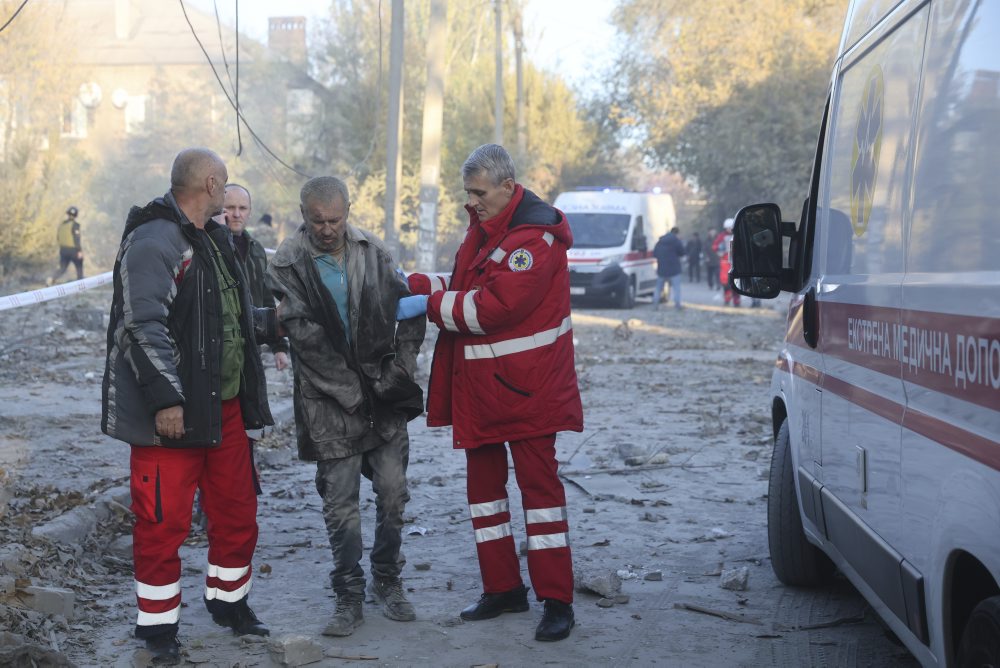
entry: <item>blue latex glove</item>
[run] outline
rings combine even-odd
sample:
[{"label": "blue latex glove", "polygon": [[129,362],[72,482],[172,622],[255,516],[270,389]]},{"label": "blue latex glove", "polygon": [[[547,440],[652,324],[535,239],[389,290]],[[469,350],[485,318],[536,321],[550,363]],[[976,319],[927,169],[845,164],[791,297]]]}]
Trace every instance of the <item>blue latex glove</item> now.
[{"label": "blue latex glove", "polygon": [[426,314],[427,308],[428,295],[411,295],[400,299],[397,306],[396,319],[398,321],[415,317]]}]

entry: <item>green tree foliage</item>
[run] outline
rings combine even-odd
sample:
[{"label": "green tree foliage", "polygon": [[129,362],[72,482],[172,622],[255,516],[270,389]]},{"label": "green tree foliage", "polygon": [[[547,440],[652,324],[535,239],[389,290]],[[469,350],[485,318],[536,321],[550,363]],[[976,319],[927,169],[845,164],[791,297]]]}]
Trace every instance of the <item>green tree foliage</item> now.
[{"label": "green tree foliage", "polygon": [[[379,77],[380,28],[377,3],[359,3],[348,0],[332,0],[326,44],[316,63],[321,80],[330,88],[338,110],[326,117],[326,136],[334,137],[331,165],[335,173],[351,173],[352,219],[356,224],[381,233],[385,187],[385,128],[389,33],[389,3],[384,3],[381,27],[382,73]],[[439,261],[448,266],[468,222],[460,167],[473,148],[494,140],[494,35],[492,3],[471,6],[454,0],[449,2],[438,231]],[[527,156],[516,156],[514,59],[509,31],[505,33],[505,143],[515,157],[519,180],[543,197],[553,198],[559,191],[616,169],[600,148],[600,127],[581,110],[576,96],[561,79],[526,62],[524,71],[527,129]],[[419,183],[423,93],[426,77],[425,39],[430,5],[425,2],[407,2],[404,77],[404,119],[401,241],[405,247],[403,260],[415,245],[415,230],[419,215]]]},{"label": "green tree foliage", "polygon": [[679,172],[695,183],[709,202],[702,213],[704,225],[716,225],[743,205],[756,201],[777,201],[791,218],[798,213],[806,188],[845,4],[838,0],[718,0],[692,3],[681,0],[621,0],[613,18],[617,28],[627,38],[614,75],[625,93],[605,103],[620,132],[640,144],[649,158]]},{"label": "green tree foliage", "polygon": [[[64,40],[59,39],[55,29],[60,13],[57,7],[45,3],[22,12],[0,38],[0,213],[0,281],[9,274],[34,265],[50,267],[56,260],[56,229],[68,205],[75,202],[80,192],[76,175],[82,167],[81,158],[60,142],[64,118],[68,124],[74,111],[81,116],[87,111],[69,106],[76,93],[60,61],[73,50]],[[21,3],[5,0],[0,0],[0,15],[6,20]]]}]

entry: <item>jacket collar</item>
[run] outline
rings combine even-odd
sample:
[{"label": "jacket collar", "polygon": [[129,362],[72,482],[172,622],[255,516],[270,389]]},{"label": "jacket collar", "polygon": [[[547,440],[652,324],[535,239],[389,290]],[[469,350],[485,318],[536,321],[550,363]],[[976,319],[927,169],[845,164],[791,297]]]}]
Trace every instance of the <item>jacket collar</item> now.
[{"label": "jacket collar", "polygon": [[479,226],[488,238],[493,238],[504,233],[508,228],[513,218],[514,214],[524,195],[525,189],[519,184],[515,184],[515,188],[510,201],[504,209],[497,215],[484,221],[480,220],[474,208],[468,205],[464,206],[470,215],[470,226]]}]

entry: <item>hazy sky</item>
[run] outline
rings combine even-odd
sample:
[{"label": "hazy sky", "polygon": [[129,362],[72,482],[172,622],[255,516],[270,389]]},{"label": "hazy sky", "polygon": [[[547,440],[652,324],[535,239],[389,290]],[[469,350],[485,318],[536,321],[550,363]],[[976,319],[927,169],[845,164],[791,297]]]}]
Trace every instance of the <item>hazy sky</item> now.
[{"label": "hazy sky", "polygon": [[[526,48],[532,61],[542,68],[563,74],[569,81],[586,88],[588,77],[598,74],[612,55],[614,32],[608,21],[616,0],[527,0],[525,20]],[[241,32],[266,42],[269,15],[303,15],[313,20],[326,15],[327,0],[283,0],[277,3],[272,0],[239,0]],[[221,16],[231,24],[234,14],[235,0],[216,0]],[[190,4],[208,12],[213,12],[213,0],[188,0]],[[390,12],[391,0],[383,0],[383,12],[388,22]],[[489,8],[493,4],[480,0],[477,6]]]}]

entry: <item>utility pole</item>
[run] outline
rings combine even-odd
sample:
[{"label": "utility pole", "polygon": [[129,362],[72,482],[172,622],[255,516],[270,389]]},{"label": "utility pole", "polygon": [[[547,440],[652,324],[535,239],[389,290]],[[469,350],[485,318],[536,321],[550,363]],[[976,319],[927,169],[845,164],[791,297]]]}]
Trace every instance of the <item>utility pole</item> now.
[{"label": "utility pole", "polygon": [[524,47],[522,18],[523,8],[521,0],[512,0],[512,19],[515,44],[516,88],[516,122],[517,144],[517,164],[522,165],[526,164],[527,145],[525,107],[523,77],[523,51]]},{"label": "utility pole", "polygon": [[420,216],[418,230],[416,261],[416,270],[423,272],[433,272],[436,267],[436,236],[437,206],[439,194],[440,165],[444,83],[447,0],[431,0],[428,29],[427,52],[427,80],[425,90],[421,154]]},{"label": "utility pole", "polygon": [[503,124],[504,106],[503,83],[502,52],[502,27],[501,0],[494,0],[495,16],[495,52],[496,68],[495,91],[495,129],[494,142],[503,146]]},{"label": "utility pole", "polygon": [[390,47],[389,96],[387,130],[387,149],[384,241],[397,262],[401,261],[401,250],[398,240],[398,232],[400,225],[400,185],[402,177],[401,153],[402,129],[403,85],[402,81],[404,34],[404,17],[403,0],[392,0]]}]

